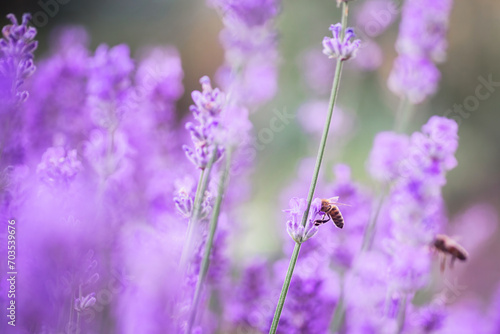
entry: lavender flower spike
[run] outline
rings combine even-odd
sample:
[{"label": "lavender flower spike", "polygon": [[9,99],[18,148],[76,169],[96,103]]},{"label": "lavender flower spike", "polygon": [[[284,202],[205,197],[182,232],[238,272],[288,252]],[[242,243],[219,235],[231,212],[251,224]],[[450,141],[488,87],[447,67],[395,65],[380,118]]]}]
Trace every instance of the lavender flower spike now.
[{"label": "lavender flower spike", "polygon": [[302,218],[307,206],[307,201],[303,198],[298,198],[294,197],[289,201],[290,209],[283,211],[289,213],[289,218],[287,222],[287,232],[296,242],[300,244],[312,237],[318,232],[318,227],[314,225],[315,218],[320,213],[321,207],[321,199],[317,198],[311,203],[311,206],[308,219],[305,226],[301,225]]},{"label": "lavender flower spike", "polygon": [[36,172],[40,179],[46,184],[50,186],[55,185],[67,185],[76,178],[77,174],[83,169],[82,164],[78,158],[76,149],[67,151],[62,147],[49,147],[42,157],[42,161],[38,164]]},{"label": "lavender flower spike", "polygon": [[[200,79],[202,87],[202,92],[196,91],[192,92],[192,98],[195,103],[190,108],[199,124],[197,125],[191,122],[186,123],[186,128],[190,131],[192,140],[194,144],[194,149],[184,144],[183,148],[187,157],[194,165],[203,170],[207,166],[212,154],[219,128],[220,118],[220,114],[223,108],[225,101],[225,95],[217,88],[213,89],[209,78],[205,76]],[[223,146],[217,145],[214,162],[220,159],[224,150]]]},{"label": "lavender flower spike", "polygon": [[329,30],[332,31],[333,37],[334,38],[324,37],[322,44],[323,44],[323,53],[330,58],[339,58],[343,61],[347,60],[355,56],[361,42],[359,40],[349,41],[356,36],[352,28],[347,28],[343,40],[341,37],[342,25],[338,23],[334,25],[331,25]]},{"label": "lavender flower spike", "polygon": [[75,299],[75,303],[74,307],[77,312],[81,312],[93,306],[96,302],[95,293],[91,293],[86,296]]},{"label": "lavender flower spike", "polygon": [[6,16],[13,23],[3,27],[2,32],[3,38],[0,39],[0,94],[1,99],[9,99],[12,95],[20,102],[26,101],[28,95],[28,91],[19,91],[19,87],[23,84],[24,80],[31,76],[34,72],[36,68],[33,62],[34,57],[33,53],[37,46],[37,41],[33,41],[37,32],[35,28],[27,26],[31,18],[31,14],[24,14],[20,25],[13,13]]}]

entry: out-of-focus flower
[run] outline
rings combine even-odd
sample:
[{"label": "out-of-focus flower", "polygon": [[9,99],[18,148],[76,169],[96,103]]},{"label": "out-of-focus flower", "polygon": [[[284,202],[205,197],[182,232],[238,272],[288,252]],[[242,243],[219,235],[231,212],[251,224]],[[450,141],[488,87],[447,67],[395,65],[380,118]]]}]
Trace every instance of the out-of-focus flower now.
[{"label": "out-of-focus flower", "polygon": [[15,165],[24,162],[25,156],[26,142],[23,136],[23,131],[25,126],[23,120],[23,112],[19,108],[22,102],[26,101],[28,97],[28,91],[23,89],[23,83],[34,73],[36,68],[33,61],[34,56],[33,53],[37,47],[37,41],[33,41],[37,33],[36,29],[28,25],[31,18],[30,14],[24,14],[20,25],[13,14],[6,15],[12,23],[3,27],[2,32],[3,38],[0,38],[0,157],[0,170],[10,165]]},{"label": "out-of-focus flower", "polygon": [[483,306],[482,303],[474,299],[466,299],[458,304],[450,307],[447,317],[444,320],[438,333],[440,334],[467,333],[499,333],[495,330],[494,325],[483,311],[481,310]]},{"label": "out-of-focus flower", "polygon": [[389,289],[393,291],[397,291],[407,293],[412,293],[423,287],[427,284],[430,277],[430,273],[431,265],[428,248],[425,246],[418,246],[399,244],[392,250],[391,263],[389,264],[388,273],[391,278],[388,283]]},{"label": "out-of-focus flower", "polygon": [[62,147],[51,147],[43,154],[41,163],[37,167],[37,174],[43,182],[49,185],[68,184],[75,179],[77,175],[83,168],[81,163],[78,159],[76,150],[67,151]]},{"label": "out-of-focus flower", "polygon": [[88,133],[94,126],[86,109],[86,89],[89,64],[89,36],[83,27],[69,27],[61,28],[52,34],[51,39],[50,57],[38,62],[37,69],[30,83],[30,98],[25,105],[25,111],[26,129],[25,136],[30,145],[28,154],[39,155],[49,146],[60,146],[77,147],[83,140],[87,139]]},{"label": "out-of-focus flower", "polygon": [[380,132],[375,138],[372,150],[369,157],[367,165],[368,170],[373,178],[379,181],[388,182],[395,180],[399,175],[400,177],[401,170],[400,170],[403,159],[407,157],[410,141],[409,137],[403,134],[399,134],[392,132]]},{"label": "out-of-focus flower", "polygon": [[281,0],[207,0],[211,5],[217,8],[222,15],[225,27],[220,34],[220,38],[225,50],[225,64],[218,70],[217,79],[222,88],[227,92],[231,92],[231,100],[233,104],[241,104],[251,111],[274,97],[277,91],[277,81],[278,77],[277,64],[279,59],[277,49],[277,33],[273,25],[274,20],[280,10]]},{"label": "out-of-focus flower", "polygon": [[447,42],[446,38],[448,27],[449,17],[453,2],[453,0],[409,0],[404,3],[398,39],[396,43],[396,47],[399,53],[421,57],[427,57],[437,62],[445,61],[446,55]]},{"label": "out-of-focus flower", "polygon": [[430,304],[419,308],[411,307],[409,316],[407,316],[408,320],[405,324],[405,329],[412,333],[427,333],[438,332],[443,326],[445,320],[449,312],[444,306],[439,304],[435,302],[431,302]]},{"label": "out-of-focus flower", "polygon": [[431,177],[432,181],[436,182],[436,185],[441,186],[446,184],[445,173],[457,166],[457,161],[455,157],[455,153],[458,147],[458,126],[455,121],[444,117],[434,116],[422,127],[422,133],[417,132],[412,135],[408,162],[406,165],[412,172],[418,173],[424,177]]},{"label": "out-of-focus flower", "polygon": [[184,73],[181,64],[181,60],[177,50],[172,47],[157,47],[148,51],[146,56],[139,64],[135,78],[137,87],[135,89],[137,96],[143,104],[150,104],[149,108],[151,109],[154,116],[154,120],[161,122],[168,122],[173,120],[175,111],[173,104],[176,100],[180,98],[184,91],[182,80]]},{"label": "out-of-focus flower", "polygon": [[453,219],[451,223],[449,235],[456,236],[461,245],[473,256],[479,252],[477,251],[486,245],[495,233],[498,228],[498,215],[496,209],[492,205],[485,203],[479,203],[468,208],[462,213]]},{"label": "out-of-focus flower", "polygon": [[354,15],[356,26],[366,35],[373,38],[381,34],[393,23],[397,16],[397,9],[395,4],[390,0],[367,0],[362,3],[360,7],[355,8],[356,11]]},{"label": "out-of-focus flower", "polygon": [[353,59],[352,64],[356,69],[363,71],[373,71],[377,69],[382,65],[383,59],[383,53],[381,47],[375,42],[372,40],[366,39],[362,41],[360,48],[361,52],[357,52],[356,57]]},{"label": "out-of-focus flower", "polygon": [[200,80],[203,90],[202,92],[196,91],[192,92],[192,97],[195,104],[189,107],[199,124],[196,125],[191,122],[186,123],[186,127],[190,132],[192,140],[194,144],[194,149],[186,145],[183,148],[189,160],[196,166],[201,169],[205,169],[209,162],[213,154],[215,154],[214,162],[218,161],[224,152],[224,147],[217,143],[220,129],[220,115],[225,103],[225,96],[218,88],[212,89],[209,77],[204,76]]},{"label": "out-of-focus flower", "polygon": [[287,222],[287,231],[291,238],[298,243],[302,243],[312,237],[318,232],[318,227],[314,225],[316,218],[320,216],[321,204],[321,199],[317,198],[313,200],[311,204],[308,218],[304,227],[302,224],[302,217],[307,207],[307,203],[306,199],[300,198],[292,198],[289,204],[291,209],[284,210],[289,216]]},{"label": "out-of-focus flower", "polygon": [[134,167],[132,157],[135,153],[133,149],[129,144],[125,134],[121,132],[116,132],[113,134],[96,129],[90,133],[89,140],[84,145],[84,155],[91,166],[100,178],[106,180],[110,178],[117,181],[125,181],[131,174]]},{"label": "out-of-focus flower", "polygon": [[299,63],[304,80],[308,87],[315,93],[319,95],[325,95],[330,92],[335,70],[335,68],[329,58],[325,57],[321,50],[318,48],[313,48],[303,52],[299,59]]},{"label": "out-of-focus flower", "polygon": [[[298,334],[302,333],[321,334],[327,332],[332,320],[335,307],[338,305],[339,293],[339,279],[337,275],[326,266],[314,266],[316,258],[310,258],[306,256],[297,263],[284,308],[281,317],[279,325],[278,333],[285,333]],[[275,264],[274,270],[277,280],[281,281],[285,274],[287,261],[280,261]]]},{"label": "out-of-focus flower", "polygon": [[224,15],[229,16],[226,18],[241,22],[250,27],[260,26],[266,23],[278,14],[279,8],[279,0],[208,0],[209,3],[220,8]]},{"label": "out-of-focus flower", "polygon": [[28,92],[20,89],[25,80],[33,74],[36,68],[33,62],[34,57],[33,53],[37,47],[37,43],[34,39],[37,33],[36,29],[28,26],[31,16],[30,14],[23,14],[21,25],[16,18],[12,13],[6,16],[12,23],[3,27],[2,32],[3,38],[0,39],[0,100],[3,103],[1,113],[6,103],[10,103],[12,98],[17,102],[24,102],[28,97]]},{"label": "out-of-focus flower", "polygon": [[405,55],[401,55],[395,59],[393,67],[388,79],[388,86],[391,91],[402,98],[408,99],[411,103],[416,104],[423,102],[428,97],[434,94],[437,90],[439,80],[441,76],[437,68],[431,61],[426,58],[417,57]]},{"label": "out-of-focus flower", "polygon": [[420,103],[437,91],[437,85],[441,75],[433,62],[440,62],[445,59],[446,41],[446,34],[452,0],[440,0],[436,1],[430,0],[409,0],[404,3],[399,35],[396,44],[396,48],[399,54],[395,61],[394,65],[388,80],[388,85],[391,91],[402,98],[406,98],[413,104]]},{"label": "out-of-focus flower", "polygon": [[266,329],[269,316],[268,308],[268,304],[271,300],[271,280],[267,262],[262,259],[256,259],[246,266],[243,271],[241,279],[235,286],[228,301],[228,310],[227,317],[233,327],[242,332],[245,330],[249,331],[252,329],[257,330]]},{"label": "out-of-focus flower", "polygon": [[340,23],[336,23],[338,24],[331,25],[329,29],[333,33],[333,38],[324,37],[322,44],[323,44],[323,53],[330,58],[338,58],[343,61],[347,60],[355,56],[361,42],[360,40],[351,41],[355,36],[353,28],[347,28],[344,36],[342,40],[341,35],[342,27]]},{"label": "out-of-focus flower", "polygon": [[131,108],[130,101],[132,91],[130,74],[134,68],[134,64],[130,58],[130,51],[127,45],[120,45],[110,48],[106,45],[102,45],[97,48],[94,56],[91,60],[90,67],[90,72],[87,85],[88,98],[87,102],[92,120],[97,126],[113,130],[117,128],[120,121],[126,111]]},{"label": "out-of-focus flower", "polygon": [[[320,136],[324,127],[324,124],[328,108],[328,101],[324,100],[311,100],[300,106],[297,112],[297,117],[300,125],[308,134],[313,135]],[[335,142],[348,140],[350,136],[353,132],[355,127],[355,121],[354,116],[338,107],[334,107],[334,115],[335,121],[330,124],[330,133]]]}]

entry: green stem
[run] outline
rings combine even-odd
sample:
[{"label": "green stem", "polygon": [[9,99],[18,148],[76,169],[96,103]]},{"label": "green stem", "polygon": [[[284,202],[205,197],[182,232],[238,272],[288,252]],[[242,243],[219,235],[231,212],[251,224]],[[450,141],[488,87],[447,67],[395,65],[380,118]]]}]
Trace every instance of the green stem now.
[{"label": "green stem", "polygon": [[[327,119],[324,128],[317,155],[316,163],[311,182],[307,199],[307,206],[302,218],[302,226],[306,225],[307,220],[318,179],[319,173],[323,158],[334,108],[338,92],[343,62],[340,58],[337,62],[330,98]],[[299,254],[301,245],[296,243],[292,254],[286,276],[283,285],[269,333],[272,334],[276,333],[278,325],[293,273]],[[345,38],[344,37],[347,24],[348,6],[346,2],[343,2],[342,13],[342,26],[341,39]]]},{"label": "green stem", "polygon": [[70,304],[69,315],[69,319],[68,323],[67,330],[72,330],[71,326],[72,326],[73,311],[74,305],[73,307],[74,297],[74,292],[72,288],[71,287],[70,298]]},{"label": "green stem", "polygon": [[344,291],[344,285],[345,283],[344,274],[343,271],[340,275],[341,292],[340,293],[339,300],[334,313],[331,329],[332,329],[332,333],[337,333],[341,328],[345,318],[345,312]]},{"label": "green stem", "polygon": [[286,297],[288,291],[295,266],[297,261],[301,246],[302,244],[296,243],[292,254],[286,276],[283,284],[278,303],[273,320],[269,333],[276,333],[279,321],[284,304]]},{"label": "green stem", "polygon": [[215,145],[210,159],[205,169],[203,169],[199,179],[194,204],[193,211],[189,222],[188,229],[187,241],[184,245],[181,257],[180,266],[183,272],[187,269],[187,265],[188,259],[191,253],[194,246],[197,227],[198,227],[199,213],[200,213],[204,195],[206,191],[211,173],[212,168],[215,162],[217,150],[217,145]]},{"label": "green stem", "polygon": [[394,130],[397,132],[403,133],[405,130],[407,126],[408,122],[411,117],[411,114],[412,106],[406,98],[401,98],[400,101],[396,114],[395,119]]},{"label": "green stem", "polygon": [[[80,332],[80,311],[77,312],[76,329],[76,333],[79,334]],[[79,301],[81,304],[82,298],[82,287],[80,283],[79,288]]]},{"label": "green stem", "polygon": [[194,324],[204,282],[208,272],[210,261],[210,255],[213,244],[215,233],[217,228],[221,205],[224,195],[228,174],[229,176],[231,161],[231,150],[229,149],[226,156],[226,164],[221,177],[218,187],[218,192],[210,223],[210,228],[208,237],[205,246],[204,253],[199,274],[198,277],[188,323],[187,334],[191,333]]},{"label": "green stem", "polygon": [[380,212],[387,194],[387,188],[384,188],[379,196],[375,207],[370,218],[366,231],[364,235],[362,246],[362,251],[370,250],[375,232],[376,230],[376,226]]},{"label": "green stem", "polygon": [[407,294],[404,294],[403,298],[402,296],[401,304],[399,308],[397,321],[398,327],[397,332],[398,334],[401,333],[404,327],[405,320],[406,314]]}]

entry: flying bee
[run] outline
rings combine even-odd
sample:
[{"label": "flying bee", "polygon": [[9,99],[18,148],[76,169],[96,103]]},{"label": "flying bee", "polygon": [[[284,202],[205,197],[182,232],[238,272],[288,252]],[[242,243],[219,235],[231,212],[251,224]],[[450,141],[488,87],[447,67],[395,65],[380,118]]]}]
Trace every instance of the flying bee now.
[{"label": "flying bee", "polygon": [[338,228],[342,229],[344,225],[344,220],[342,215],[337,205],[346,205],[348,204],[338,203],[338,196],[328,199],[322,199],[321,202],[321,210],[320,210],[323,214],[322,218],[315,220],[314,224],[317,226],[321,225],[327,222],[331,219]]},{"label": "flying bee", "polygon": [[468,252],[466,251],[464,247],[459,244],[454,240],[446,235],[442,234],[437,234],[433,242],[433,247],[444,255],[443,259],[442,259],[440,268],[443,273],[445,266],[446,256],[451,254],[450,268],[453,268],[454,261],[457,259],[463,261],[467,260],[468,256]]}]

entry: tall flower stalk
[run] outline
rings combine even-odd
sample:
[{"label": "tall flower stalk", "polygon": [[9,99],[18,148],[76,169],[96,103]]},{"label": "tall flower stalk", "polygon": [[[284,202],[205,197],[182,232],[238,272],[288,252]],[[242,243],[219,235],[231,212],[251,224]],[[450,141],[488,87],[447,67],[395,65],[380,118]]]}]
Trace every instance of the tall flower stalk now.
[{"label": "tall flower stalk", "polygon": [[[332,25],[330,29],[333,34],[333,38],[324,37],[323,44],[324,48],[323,52],[331,58],[337,58],[336,67],[330,98],[327,117],[324,128],[318,151],[314,170],[308,194],[306,207],[303,214],[301,225],[305,228],[308,221],[309,213],[313,199],[323,158],[335,104],[338,92],[343,64],[343,62],[353,56],[359,46],[359,40],[352,42],[348,41],[354,36],[352,29],[347,29],[348,6],[347,2],[342,2],[342,24]],[[288,268],[279,298],[269,333],[276,333],[283,308],[297,261],[303,240],[294,238],[296,242],[290,260]]]},{"label": "tall flower stalk", "polygon": [[225,94],[221,92],[218,88],[213,89],[209,78],[205,76],[200,79],[202,87],[202,92],[196,91],[192,92],[192,97],[195,104],[189,107],[198,123],[197,125],[190,122],[186,123],[186,128],[190,131],[192,140],[194,144],[194,149],[186,145],[183,148],[189,160],[197,167],[201,170],[193,207],[188,227],[187,240],[182,252],[181,261],[181,267],[184,271],[186,267],[187,260],[190,256],[194,247],[195,240],[202,203],[208,186],[212,170],[214,163],[220,159],[224,151],[223,146],[218,144],[216,138],[219,132],[220,116],[226,101]]},{"label": "tall flower stalk", "polygon": [[218,184],[217,197],[210,222],[209,233],[204,249],[203,257],[200,270],[197,281],[188,321],[187,333],[190,334],[192,330],[195,320],[204,282],[208,272],[211,250],[213,246],[215,234],[217,228],[221,206],[225,191],[226,185],[230,170],[232,154],[230,149],[228,151],[225,158],[226,163]]}]

